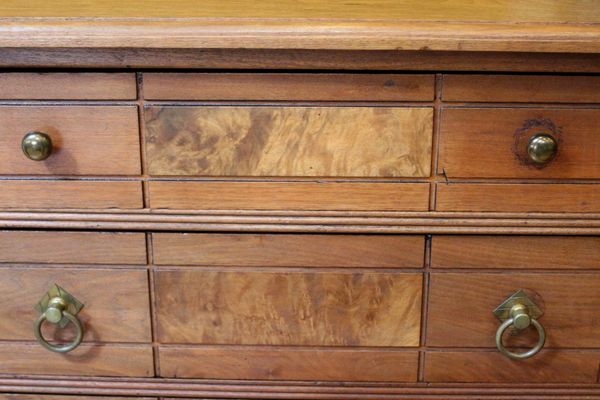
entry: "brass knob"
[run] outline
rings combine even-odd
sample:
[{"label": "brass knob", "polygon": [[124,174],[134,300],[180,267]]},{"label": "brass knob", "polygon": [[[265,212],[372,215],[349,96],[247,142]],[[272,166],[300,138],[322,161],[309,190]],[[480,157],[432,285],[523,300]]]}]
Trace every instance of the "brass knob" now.
[{"label": "brass knob", "polygon": [[[529,358],[537,354],[544,346],[546,337],[545,330],[541,324],[534,318],[532,318],[526,305],[517,303],[509,309],[510,318],[503,322],[497,331],[495,340],[498,350],[507,357],[520,360]],[[503,333],[511,326],[520,331],[530,326],[531,324],[536,328],[539,337],[536,345],[528,351],[520,353],[515,353],[508,350],[503,343]]]},{"label": "brass knob", "polygon": [[21,146],[24,154],[30,159],[36,161],[41,161],[47,159],[50,155],[52,151],[52,142],[51,138],[47,134],[40,132],[30,132],[23,137]]},{"label": "brass knob", "polygon": [[538,164],[543,164],[552,160],[556,155],[558,148],[558,144],[554,137],[548,134],[542,134],[533,135],[529,141],[527,147],[527,151],[529,156],[532,161]]}]

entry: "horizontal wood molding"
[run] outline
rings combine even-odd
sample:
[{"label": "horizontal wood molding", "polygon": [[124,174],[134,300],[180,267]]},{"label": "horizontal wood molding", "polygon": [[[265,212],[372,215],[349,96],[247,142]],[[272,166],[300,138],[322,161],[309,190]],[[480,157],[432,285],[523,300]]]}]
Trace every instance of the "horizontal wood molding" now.
[{"label": "horizontal wood molding", "polygon": [[[40,394],[36,395],[30,394],[0,394],[0,400],[129,400],[133,399],[126,397],[100,396],[96,396],[58,395],[48,395]],[[157,400],[146,397],[141,398],[136,396],[135,400]]]}]

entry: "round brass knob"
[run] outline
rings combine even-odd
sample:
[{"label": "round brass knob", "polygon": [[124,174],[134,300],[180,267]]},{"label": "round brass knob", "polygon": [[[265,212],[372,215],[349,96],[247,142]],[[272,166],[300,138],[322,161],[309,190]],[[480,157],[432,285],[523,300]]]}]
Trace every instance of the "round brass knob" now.
[{"label": "round brass knob", "polygon": [[532,161],[538,164],[543,164],[548,162],[552,160],[556,155],[558,148],[558,144],[554,137],[550,135],[546,134],[537,134],[532,137],[529,141],[527,147],[527,151],[529,156]]},{"label": "round brass knob", "polygon": [[[48,301],[48,307],[35,322],[34,333],[37,340],[43,347],[53,352],[62,353],[66,353],[71,351],[78,347],[82,341],[83,337],[83,326],[77,317],[66,310],[67,304],[63,298],[59,297],[54,297]],[[63,345],[55,345],[48,342],[43,336],[41,331],[43,323],[46,321],[56,324],[58,324],[64,317],[75,326],[77,331],[75,339],[70,343]]]},{"label": "round brass knob", "polygon": [[[512,359],[527,359],[537,354],[543,347],[545,343],[546,337],[545,329],[543,327],[536,319],[531,317],[526,306],[522,304],[515,304],[510,310],[510,318],[503,322],[496,332],[496,345],[502,354]],[[508,350],[503,343],[503,336],[505,331],[511,326],[518,330],[522,330],[530,326],[531,324],[536,328],[539,337],[536,345],[528,351],[521,353],[515,353]]]},{"label": "round brass knob", "polygon": [[21,146],[24,153],[29,159],[36,161],[41,161],[47,159],[50,155],[52,151],[52,143],[51,139],[47,134],[40,132],[30,132],[23,137]]}]

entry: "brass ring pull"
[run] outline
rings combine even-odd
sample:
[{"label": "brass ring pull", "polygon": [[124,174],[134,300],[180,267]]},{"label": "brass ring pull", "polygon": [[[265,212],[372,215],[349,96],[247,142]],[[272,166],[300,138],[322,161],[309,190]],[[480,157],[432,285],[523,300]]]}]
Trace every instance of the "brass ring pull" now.
[{"label": "brass ring pull", "polygon": [[[503,322],[498,329],[496,333],[496,345],[499,351],[506,356],[512,359],[522,360],[529,358],[537,354],[543,347],[546,339],[545,328],[535,319],[530,316],[526,306],[522,304],[515,304],[510,310],[510,318]],[[533,325],[537,330],[539,338],[537,344],[528,351],[520,353],[511,352],[503,345],[503,335],[508,328],[512,326],[518,330],[523,330],[531,325]]]},{"label": "brass ring pull", "polygon": [[83,338],[83,328],[81,323],[77,317],[65,311],[63,312],[63,316],[68,319],[71,323],[75,325],[77,332],[75,339],[68,344],[62,345],[54,345],[48,342],[42,335],[41,330],[43,323],[47,318],[45,314],[40,315],[35,324],[35,328],[34,332],[37,340],[43,347],[53,352],[62,353],[66,353],[71,351],[78,347],[81,343]]}]

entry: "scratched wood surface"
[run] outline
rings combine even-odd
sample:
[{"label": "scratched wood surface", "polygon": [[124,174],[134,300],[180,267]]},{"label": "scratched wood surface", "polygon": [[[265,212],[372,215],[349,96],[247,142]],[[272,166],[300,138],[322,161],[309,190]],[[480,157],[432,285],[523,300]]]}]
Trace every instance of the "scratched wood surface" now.
[{"label": "scratched wood surface", "polygon": [[195,270],[160,271],[155,274],[158,338],[161,343],[236,344],[351,346],[419,346],[422,278],[420,274],[375,273],[296,273],[256,272],[219,272]]},{"label": "scratched wood surface", "polygon": [[191,107],[155,106],[146,109],[147,161],[150,175],[248,176],[414,177],[425,177],[430,175],[433,108],[365,107],[278,107],[271,106]]}]

